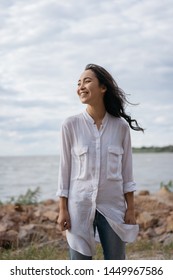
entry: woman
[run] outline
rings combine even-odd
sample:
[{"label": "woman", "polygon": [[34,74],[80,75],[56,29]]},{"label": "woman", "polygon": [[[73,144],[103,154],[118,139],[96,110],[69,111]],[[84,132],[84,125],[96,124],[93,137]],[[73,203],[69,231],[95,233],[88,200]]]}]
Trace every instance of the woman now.
[{"label": "woman", "polygon": [[132,173],[132,159],[131,144],[129,126],[133,129],[139,131],[143,131],[136,121],[126,114],[124,108],[127,102],[124,92],[118,86],[111,75],[102,67],[94,64],[93,64],[87,65],[78,82],[77,93],[82,103],[87,105],[86,109],[83,113],[67,118],[62,126],[61,153],[60,159],[59,182],[57,194],[60,199],[60,208],[58,222],[61,231],[66,230],[67,239],[70,249],[70,255],[72,260],[90,260],[95,253],[95,238],[98,237],[101,243],[103,249],[104,259],[125,259],[125,243],[134,241],[138,233],[138,225],[136,225],[134,209],[134,199],[133,194],[136,189]]}]

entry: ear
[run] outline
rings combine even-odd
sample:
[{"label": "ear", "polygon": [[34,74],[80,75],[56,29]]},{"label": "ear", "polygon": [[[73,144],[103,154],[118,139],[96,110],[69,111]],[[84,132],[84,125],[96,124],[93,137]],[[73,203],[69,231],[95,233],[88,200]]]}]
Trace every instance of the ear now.
[{"label": "ear", "polygon": [[105,93],[107,91],[107,87],[105,85],[101,85],[102,92]]}]

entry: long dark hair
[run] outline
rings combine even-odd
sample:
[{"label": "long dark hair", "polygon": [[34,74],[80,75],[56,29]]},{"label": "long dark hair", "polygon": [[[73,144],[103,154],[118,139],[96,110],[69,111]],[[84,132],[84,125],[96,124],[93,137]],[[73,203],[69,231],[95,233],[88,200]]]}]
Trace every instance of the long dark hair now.
[{"label": "long dark hair", "polygon": [[114,79],[109,72],[102,67],[98,65],[94,64],[88,64],[85,68],[85,70],[90,70],[94,72],[100,84],[105,86],[107,90],[106,91],[104,97],[104,103],[106,111],[110,114],[114,116],[119,118],[121,117],[125,119],[133,130],[140,131],[144,131],[144,129],[138,125],[138,124],[137,120],[131,118],[131,116],[126,113],[125,110],[125,106],[127,103],[132,104],[127,100],[126,95],[122,89],[118,87],[118,86]]}]

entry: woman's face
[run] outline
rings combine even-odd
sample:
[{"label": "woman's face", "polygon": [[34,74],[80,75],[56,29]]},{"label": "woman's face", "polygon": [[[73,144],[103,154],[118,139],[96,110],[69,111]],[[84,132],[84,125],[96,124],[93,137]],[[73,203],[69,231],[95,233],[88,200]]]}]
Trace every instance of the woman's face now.
[{"label": "woman's face", "polygon": [[85,70],[80,77],[78,84],[77,93],[80,99],[83,104],[96,105],[99,103],[97,102],[103,101],[103,97],[106,90],[105,86],[104,85],[100,85],[98,80],[95,74],[92,70]]}]

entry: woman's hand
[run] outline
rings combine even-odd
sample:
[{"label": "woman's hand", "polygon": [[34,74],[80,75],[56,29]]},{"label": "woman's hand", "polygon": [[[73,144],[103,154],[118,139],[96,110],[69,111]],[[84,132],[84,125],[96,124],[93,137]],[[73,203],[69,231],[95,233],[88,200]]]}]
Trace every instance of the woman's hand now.
[{"label": "woman's hand", "polygon": [[60,210],[59,215],[57,222],[58,222],[59,228],[61,231],[64,231],[68,229],[69,230],[71,228],[70,217],[68,210]]},{"label": "woman's hand", "polygon": [[136,221],[135,214],[134,210],[128,209],[127,209],[125,213],[125,217],[124,218],[125,224],[136,224]]},{"label": "woman's hand", "polygon": [[60,197],[59,206],[59,216],[57,222],[59,226],[59,229],[62,231],[64,231],[68,229],[68,231],[71,227],[70,217],[68,209],[68,198],[66,197]]},{"label": "woman's hand", "polygon": [[125,193],[125,198],[127,205],[127,211],[126,209],[124,220],[126,224],[136,224],[136,221],[134,207],[134,196],[133,192],[127,192],[129,193]]}]

